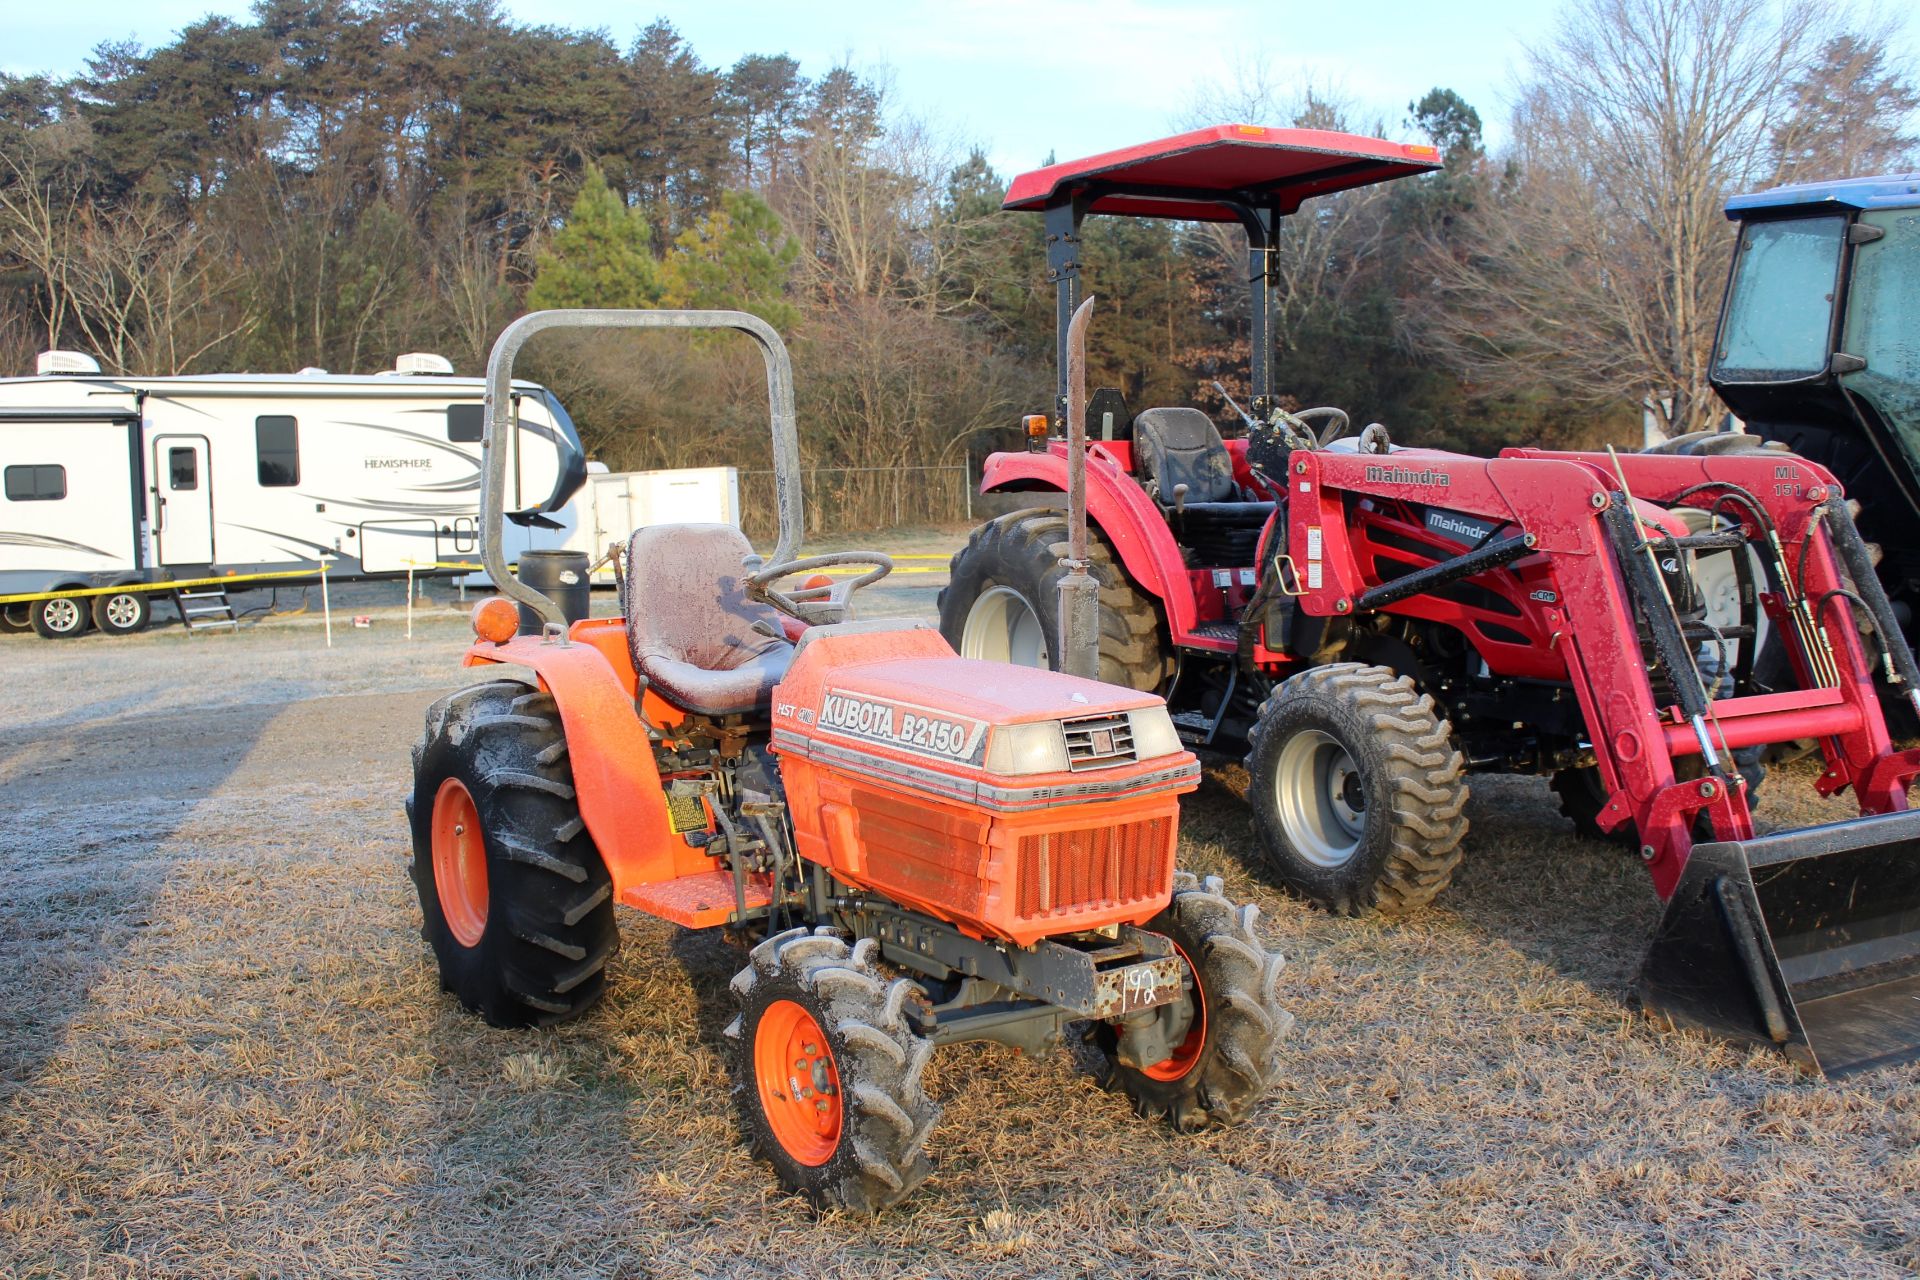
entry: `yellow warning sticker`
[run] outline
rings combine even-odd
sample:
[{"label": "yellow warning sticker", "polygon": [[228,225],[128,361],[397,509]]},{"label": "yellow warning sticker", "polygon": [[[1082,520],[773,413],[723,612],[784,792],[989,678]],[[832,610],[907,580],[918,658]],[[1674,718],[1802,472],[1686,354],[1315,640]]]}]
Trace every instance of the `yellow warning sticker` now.
[{"label": "yellow warning sticker", "polygon": [[666,797],[670,828],[674,834],[683,834],[693,831],[705,830],[710,826],[704,802],[699,795],[676,795],[669,791]]}]

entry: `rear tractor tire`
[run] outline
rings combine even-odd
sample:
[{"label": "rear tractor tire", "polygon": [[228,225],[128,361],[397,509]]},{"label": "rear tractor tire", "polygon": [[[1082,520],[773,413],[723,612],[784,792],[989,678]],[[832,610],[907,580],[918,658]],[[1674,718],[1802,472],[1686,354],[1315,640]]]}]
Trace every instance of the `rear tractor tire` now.
[{"label": "rear tractor tire", "polygon": [[868,938],[851,947],[831,928],[796,928],[761,941],[730,985],[741,1011],[724,1032],[735,1044],[733,1095],[744,1133],[754,1154],[771,1163],[785,1188],[805,1197],[815,1208],[874,1214],[906,1198],[931,1171],[922,1149],[939,1112],[922,1089],[921,1078],[934,1046],[907,1022],[904,1005],[921,992],[912,981],[888,978],[877,966],[878,943]]},{"label": "rear tractor tire", "polygon": [[[980,526],[951,561],[949,585],[938,596],[941,633],[961,656],[1045,668],[1059,652],[1058,585],[1064,574],[1058,562],[1067,551],[1068,530],[1065,515],[1051,509],[1028,509],[1001,516]],[[1171,671],[1160,637],[1160,615],[1156,603],[1129,581],[1098,532],[1089,532],[1089,572],[1099,586],[1100,680],[1141,691],[1156,691]]]},{"label": "rear tractor tire", "polygon": [[1251,737],[1248,795],[1260,844],[1278,878],[1295,893],[1339,915],[1402,914],[1426,905],[1447,886],[1460,859],[1468,791],[1464,758],[1452,745],[1450,725],[1410,679],[1384,667],[1339,662],[1314,668],[1286,680],[1263,705]]},{"label": "rear tractor tire", "polygon": [[1169,1059],[1145,1068],[1131,1067],[1118,1059],[1119,1034],[1111,1024],[1096,1024],[1093,1039],[1102,1052],[1100,1083],[1107,1089],[1127,1094],[1142,1117],[1168,1120],[1182,1133],[1235,1125],[1245,1120],[1279,1078],[1279,1043],[1292,1026],[1293,1018],[1277,1001],[1277,983],[1285,961],[1279,953],[1265,948],[1255,928],[1259,908],[1251,905],[1236,906],[1222,895],[1219,878],[1199,882],[1190,873],[1177,872],[1173,900],[1147,927],[1172,939],[1194,979],[1192,1019],[1186,1036]]},{"label": "rear tractor tire", "polygon": [[580,818],[558,712],[551,696],[511,680],[472,686],[440,700],[428,710],[425,735],[414,751],[415,786],[407,802],[414,853],[410,870],[422,906],[424,935],[436,955],[444,988],[495,1027],[549,1025],[580,1016],[604,990],[607,963],[618,946],[610,876]]}]

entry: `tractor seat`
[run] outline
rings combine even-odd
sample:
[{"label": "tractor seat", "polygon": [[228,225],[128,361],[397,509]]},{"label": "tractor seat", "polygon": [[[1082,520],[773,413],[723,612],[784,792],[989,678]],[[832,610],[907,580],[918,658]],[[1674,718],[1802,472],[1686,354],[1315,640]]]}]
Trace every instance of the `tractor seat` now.
[{"label": "tractor seat", "polygon": [[1239,501],[1242,496],[1234,480],[1231,457],[1210,417],[1194,408],[1169,407],[1144,410],[1133,421],[1133,446],[1138,462],[1153,481],[1157,502],[1166,507],[1174,506],[1176,486],[1186,485],[1185,503],[1189,509],[1195,505]]},{"label": "tractor seat", "polygon": [[[769,606],[749,601],[744,595],[745,561],[754,551],[740,530],[727,524],[671,524],[640,528],[629,540],[622,603],[631,654],[637,671],[670,703],[687,712],[714,717],[768,711],[773,687],[784,677],[793,654],[793,644],[780,637],[780,615]],[[765,622],[775,635],[754,630],[755,622]]]}]

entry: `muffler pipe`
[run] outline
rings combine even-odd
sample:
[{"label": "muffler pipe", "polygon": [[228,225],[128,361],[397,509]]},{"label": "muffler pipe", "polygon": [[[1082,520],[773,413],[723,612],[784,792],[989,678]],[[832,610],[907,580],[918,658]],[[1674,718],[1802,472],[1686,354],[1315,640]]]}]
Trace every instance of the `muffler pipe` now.
[{"label": "muffler pipe", "polygon": [[1059,584],[1058,625],[1061,651],[1054,666],[1061,672],[1094,680],[1099,676],[1098,585],[1089,573],[1089,549],[1087,525],[1085,405],[1086,332],[1095,298],[1089,295],[1075,311],[1068,326],[1068,386],[1066,436],[1068,447],[1068,555],[1060,561],[1064,573]]}]

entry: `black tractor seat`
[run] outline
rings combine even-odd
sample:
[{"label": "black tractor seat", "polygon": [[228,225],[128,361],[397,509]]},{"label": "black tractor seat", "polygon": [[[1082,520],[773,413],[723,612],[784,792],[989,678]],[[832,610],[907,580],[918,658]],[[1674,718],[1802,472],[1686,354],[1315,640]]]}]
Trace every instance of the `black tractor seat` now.
[{"label": "black tractor seat", "polygon": [[[781,635],[780,616],[772,607],[747,600],[744,592],[745,560],[755,553],[740,530],[727,524],[672,524],[638,529],[629,540],[622,601],[631,655],[637,670],[666,701],[687,712],[713,717],[768,712],[773,687],[784,677],[795,649]],[[774,634],[754,629],[763,622]]]},{"label": "black tractor seat", "polygon": [[1152,483],[1157,501],[1164,507],[1174,507],[1176,489],[1185,484],[1184,504],[1237,503],[1243,496],[1234,480],[1231,458],[1212,420],[1198,409],[1170,407],[1144,410],[1133,421],[1133,442],[1136,461]]}]

